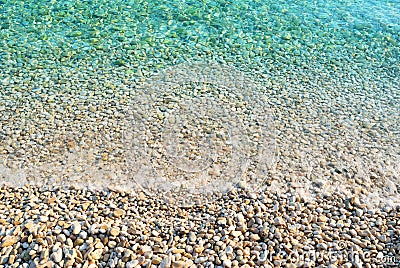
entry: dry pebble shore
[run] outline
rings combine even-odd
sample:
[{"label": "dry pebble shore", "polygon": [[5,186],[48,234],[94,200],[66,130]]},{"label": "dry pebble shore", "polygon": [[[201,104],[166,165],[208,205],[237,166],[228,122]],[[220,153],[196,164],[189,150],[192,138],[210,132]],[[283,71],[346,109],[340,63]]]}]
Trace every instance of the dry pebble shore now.
[{"label": "dry pebble shore", "polygon": [[92,190],[73,188],[58,188],[50,189],[27,186],[16,188],[1,186],[0,193],[0,267],[210,267],[387,267],[400,265],[400,207],[377,210],[370,210],[356,198],[337,194],[330,196],[319,196],[313,201],[306,201],[296,193],[289,192],[277,194],[267,190],[256,195],[241,189],[234,189],[211,202],[198,207],[182,208],[160,202],[154,197],[138,193],[110,190]]}]

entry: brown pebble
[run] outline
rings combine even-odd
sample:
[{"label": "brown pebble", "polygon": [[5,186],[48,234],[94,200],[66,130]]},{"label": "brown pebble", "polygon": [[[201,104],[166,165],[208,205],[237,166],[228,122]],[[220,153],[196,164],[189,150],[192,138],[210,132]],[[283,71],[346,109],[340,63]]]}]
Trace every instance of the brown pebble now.
[{"label": "brown pebble", "polygon": [[114,217],[121,217],[125,215],[125,211],[121,209],[117,208],[116,210],[115,208],[114,214],[113,212]]},{"label": "brown pebble", "polygon": [[3,248],[8,247],[13,245],[19,241],[19,238],[16,236],[5,236],[2,240],[1,247]]}]

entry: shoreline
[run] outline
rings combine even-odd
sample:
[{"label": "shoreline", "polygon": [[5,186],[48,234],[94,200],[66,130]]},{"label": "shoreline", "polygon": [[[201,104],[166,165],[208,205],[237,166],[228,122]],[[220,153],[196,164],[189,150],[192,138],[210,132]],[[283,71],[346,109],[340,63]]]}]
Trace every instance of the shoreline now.
[{"label": "shoreline", "polygon": [[[374,78],[373,73],[366,72],[359,76],[346,73],[319,73],[313,68],[306,69],[302,68],[278,77],[268,74],[262,77],[253,77],[225,64],[187,64],[174,66],[147,78],[134,76],[112,70],[99,74],[71,72],[61,80],[55,77],[47,77],[43,71],[36,80],[31,80],[20,89],[26,77],[14,78],[13,84],[6,84],[6,94],[0,96],[0,108],[3,117],[0,126],[4,131],[0,132],[0,179],[11,184],[29,174],[31,179],[23,182],[45,184],[79,183],[79,177],[90,185],[108,186],[109,182],[117,186],[121,179],[123,185],[136,183],[120,175],[124,171],[136,169],[140,162],[145,162],[143,155],[151,158],[154,153],[159,159],[152,165],[162,177],[169,172],[169,178],[175,182],[178,172],[165,162],[169,155],[165,148],[171,145],[163,134],[179,133],[179,125],[166,120],[188,115],[199,114],[210,107],[206,105],[187,110],[183,105],[170,110],[165,103],[170,100],[162,95],[168,92],[169,83],[177,77],[186,82],[210,75],[213,86],[212,90],[224,92],[223,83],[245,87],[244,81],[256,84],[255,89],[261,84],[266,103],[265,109],[272,120],[272,133],[276,146],[276,167],[269,168],[270,176],[268,183],[276,181],[286,186],[297,185],[314,190],[322,189],[332,193],[339,189],[350,194],[361,193],[370,199],[373,206],[396,205],[399,201],[396,197],[400,191],[399,176],[399,125],[400,120],[398,96],[399,79],[394,77]],[[196,125],[192,122],[193,132],[199,124],[206,126],[215,124],[224,131],[219,143],[229,136],[228,128],[248,110],[255,111],[254,103],[259,106],[260,99],[258,91],[255,97],[247,93],[250,97],[245,105],[233,115],[224,119],[226,123],[218,124],[219,115],[236,105],[231,97],[210,97],[212,112],[210,122],[203,121]],[[148,133],[137,131],[132,124],[141,121],[142,117],[131,117],[132,112],[140,111],[144,114],[152,114],[153,118],[143,124]],[[136,142],[140,150],[133,150],[132,139],[126,139],[134,134],[149,139],[148,145],[158,145],[147,152],[142,149],[144,142]],[[138,97],[140,92],[148,88],[153,89],[156,85],[160,86],[157,98]],[[247,147],[234,149],[230,144],[225,144],[229,153],[237,157],[250,151]],[[201,157],[206,156],[211,144],[196,145],[203,150]],[[224,150],[213,150],[219,160],[224,161]],[[104,171],[111,177],[110,182],[103,180]],[[175,98],[188,97],[177,90]],[[258,144],[263,146],[263,135],[258,135]],[[225,110],[213,109],[223,102]],[[196,142],[205,140],[194,138],[183,142]],[[237,168],[229,165],[230,173],[236,173]],[[252,129],[242,128],[240,135]],[[248,142],[246,135],[241,135],[242,141]],[[257,128],[256,134],[265,134]],[[218,174],[218,169],[208,171]],[[226,105],[226,99],[233,102]],[[171,77],[164,78],[168,72]],[[28,167],[19,169],[19,165]],[[159,157],[158,150],[163,150]],[[199,70],[198,74],[192,69]]]}]

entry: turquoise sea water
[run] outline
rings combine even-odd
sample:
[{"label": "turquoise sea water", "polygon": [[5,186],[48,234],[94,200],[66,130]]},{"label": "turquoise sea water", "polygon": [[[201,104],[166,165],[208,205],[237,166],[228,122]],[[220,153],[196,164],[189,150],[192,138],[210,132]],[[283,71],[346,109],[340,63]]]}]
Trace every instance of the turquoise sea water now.
[{"label": "turquoise sea water", "polygon": [[271,69],[287,66],[305,66],[309,65],[326,67],[349,68],[360,65],[364,68],[384,68],[388,71],[398,71],[399,58],[400,4],[397,0],[339,1],[324,0],[312,1],[152,1],[4,1],[0,1],[0,66],[2,75],[17,71],[9,68],[22,68],[26,69],[49,68],[55,65],[61,66],[126,67],[130,67],[129,71],[138,67],[145,70],[162,67],[175,61],[180,61],[188,58],[201,59],[223,59],[240,67]]}]

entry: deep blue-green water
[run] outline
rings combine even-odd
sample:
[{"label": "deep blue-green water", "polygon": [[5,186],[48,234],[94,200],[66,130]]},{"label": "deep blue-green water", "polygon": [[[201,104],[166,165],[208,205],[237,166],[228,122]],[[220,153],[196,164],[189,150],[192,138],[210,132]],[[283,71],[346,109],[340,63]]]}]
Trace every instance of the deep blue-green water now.
[{"label": "deep blue-green water", "polygon": [[328,0],[308,1],[237,1],[0,1],[0,61],[2,74],[10,72],[10,68],[22,68],[29,69],[79,65],[84,66],[131,67],[130,71],[136,68],[159,68],[175,61],[181,61],[189,58],[223,60],[242,67],[266,69],[309,65],[326,67],[349,68],[356,66],[364,68],[384,68],[391,71],[398,70],[399,57],[400,5],[397,0],[339,1]]}]

